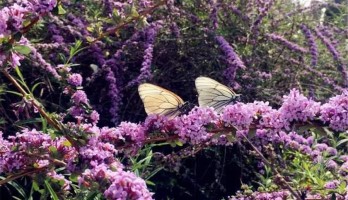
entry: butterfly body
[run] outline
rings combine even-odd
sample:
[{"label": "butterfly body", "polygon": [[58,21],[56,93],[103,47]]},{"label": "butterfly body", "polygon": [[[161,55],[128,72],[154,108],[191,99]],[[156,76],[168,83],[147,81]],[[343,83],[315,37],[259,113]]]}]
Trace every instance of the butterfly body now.
[{"label": "butterfly body", "polygon": [[223,107],[229,104],[234,101],[237,96],[239,96],[239,94],[237,94],[230,88],[210,78],[201,76],[202,77],[198,77],[195,81],[196,88],[198,93],[198,98],[199,106],[204,107],[213,107],[219,114],[223,109]]}]

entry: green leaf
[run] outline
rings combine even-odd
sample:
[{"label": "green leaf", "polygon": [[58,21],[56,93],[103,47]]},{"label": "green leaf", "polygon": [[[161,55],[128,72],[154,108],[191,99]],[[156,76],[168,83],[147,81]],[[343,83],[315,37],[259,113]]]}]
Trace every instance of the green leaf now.
[{"label": "green leaf", "polygon": [[50,146],[49,148],[50,152],[54,155],[57,155],[58,153],[57,148],[53,146]]},{"label": "green leaf", "polygon": [[31,89],[32,94],[34,91],[39,85],[44,84],[44,82],[39,82],[35,84],[34,84],[32,88]]},{"label": "green leaf", "polygon": [[[27,199],[27,196],[25,192],[22,187],[23,186],[18,185],[17,183],[13,181],[9,181],[8,184],[15,188],[17,191],[21,196],[21,198],[17,197],[12,196],[14,197],[13,198],[23,199]],[[5,177],[1,176],[0,177],[1,180],[7,179]]]},{"label": "green leaf", "polygon": [[70,143],[71,142],[67,140],[63,142],[63,145],[67,147],[71,147],[73,145]]},{"label": "green leaf", "polygon": [[151,186],[155,186],[155,183],[151,181],[146,181],[146,184]]},{"label": "green leaf", "polygon": [[40,188],[37,182],[35,181],[33,181],[32,187],[34,191],[40,191]]},{"label": "green leaf", "polygon": [[42,122],[42,119],[40,118],[34,118],[32,119],[22,120],[14,123],[15,125],[20,126],[26,124],[32,124]]},{"label": "green leaf", "polygon": [[28,46],[22,45],[17,45],[13,47],[13,51],[14,50],[19,53],[24,55],[28,55],[31,51],[31,50]]},{"label": "green leaf", "polygon": [[17,92],[11,91],[6,91],[6,93],[8,93],[13,94],[18,96],[22,96],[22,94]]},{"label": "green leaf", "polygon": [[59,200],[58,196],[57,195],[53,189],[50,184],[47,180],[45,180],[45,184],[51,195],[51,198],[54,200]]},{"label": "green leaf", "polygon": [[78,182],[78,179],[79,175],[74,173],[69,176],[69,180],[76,183]]},{"label": "green leaf", "polygon": [[99,195],[101,194],[96,192],[92,192],[87,196],[86,200],[92,200],[99,199],[101,195]]},{"label": "green leaf", "polygon": [[184,145],[183,144],[180,140],[175,140],[175,144],[180,147]]},{"label": "green leaf", "polygon": [[58,6],[58,15],[61,15],[66,14],[66,11],[60,3]]},{"label": "green leaf", "polygon": [[15,67],[15,70],[17,74],[20,78],[20,80],[24,81],[24,79],[23,75],[20,70],[19,67]]}]

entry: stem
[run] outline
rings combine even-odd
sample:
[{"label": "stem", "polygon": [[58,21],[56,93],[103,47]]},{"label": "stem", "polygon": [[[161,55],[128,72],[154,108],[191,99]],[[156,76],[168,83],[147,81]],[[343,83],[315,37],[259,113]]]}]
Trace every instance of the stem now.
[{"label": "stem", "polygon": [[128,20],[115,27],[108,30],[104,33],[102,34],[97,38],[90,43],[93,44],[105,37],[111,34],[112,33],[114,33],[120,29],[125,27],[127,25],[134,21],[138,20],[147,15],[152,13],[159,7],[167,3],[167,0],[163,0],[152,7],[139,13],[139,15],[134,17],[132,17]]},{"label": "stem", "polygon": [[23,98],[30,98],[27,100],[31,101],[32,104],[47,121],[48,123],[58,131],[62,132],[64,137],[75,147],[78,148],[79,146],[72,137],[67,134],[63,134],[65,133],[64,129],[65,130],[64,126],[58,121],[51,118],[44,109],[44,108],[32,95],[27,93],[17,81],[4,69],[1,70],[1,71],[14,85],[19,91],[22,94]]},{"label": "stem", "polygon": [[34,169],[32,170],[26,171],[16,174],[11,175],[9,176],[5,179],[0,181],[0,186],[4,184],[14,180],[30,174],[36,173],[44,170],[48,168],[47,167],[43,167],[41,168]]},{"label": "stem", "polygon": [[40,103],[24,90],[18,82],[4,69],[0,71],[8,78],[21,94],[22,94],[23,98],[28,98],[29,96],[29,100],[39,112],[47,121],[50,125],[51,125],[56,129],[60,131],[62,131],[62,128],[59,123],[51,119]]},{"label": "stem", "polygon": [[288,183],[278,171],[263,155],[252,143],[245,135],[246,134],[242,134],[242,135],[244,138],[259,155],[265,164],[270,167],[270,168],[277,176],[281,177],[281,181],[282,181],[286,189],[290,191],[290,193],[296,197],[296,199],[301,200],[301,196],[291,188],[291,187]]}]

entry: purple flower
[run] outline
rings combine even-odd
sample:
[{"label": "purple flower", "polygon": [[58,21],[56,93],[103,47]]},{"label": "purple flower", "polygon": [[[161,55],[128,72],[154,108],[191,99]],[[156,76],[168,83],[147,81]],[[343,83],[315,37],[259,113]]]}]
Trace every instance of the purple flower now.
[{"label": "purple flower", "polygon": [[189,114],[185,115],[182,116],[175,119],[175,125],[176,129],[177,129],[175,133],[179,135],[180,139],[185,142],[188,142],[192,144],[198,144],[208,140],[211,138],[212,134],[210,134],[205,126],[212,124],[218,120],[218,116],[216,112],[211,108],[205,108],[195,107],[194,109],[189,112]]},{"label": "purple flower", "polygon": [[338,60],[339,61],[341,60],[341,56],[340,54],[328,38],[325,37],[317,27],[315,30],[315,32],[317,36],[326,46],[330,52],[333,56],[334,60]]},{"label": "purple flower", "polygon": [[0,38],[7,37],[12,34],[18,31],[23,27],[23,23],[26,12],[28,12],[28,9],[21,6],[17,4],[13,4],[12,6],[2,8],[0,11]]},{"label": "purple flower", "polygon": [[51,171],[47,173],[47,176],[54,180],[55,182],[59,182],[59,184],[64,183],[62,184],[62,188],[65,192],[66,191],[70,190],[70,186],[72,183],[72,182],[66,179],[63,175],[59,174],[58,175],[56,171]]},{"label": "purple flower", "polygon": [[30,0],[30,3],[32,7],[34,12],[37,12],[41,14],[43,13],[50,12],[57,4],[57,0]]},{"label": "purple flower", "polygon": [[228,105],[226,106],[222,115],[222,119],[225,123],[238,127],[242,129],[248,128],[252,122],[256,113],[255,109],[251,106],[250,105],[252,104],[243,104],[238,102],[238,103],[232,105]]},{"label": "purple flower", "polygon": [[278,42],[282,44],[291,50],[296,51],[302,53],[306,53],[308,52],[305,48],[301,47],[298,45],[294,43],[289,41],[282,36],[275,34],[271,33],[273,34],[267,34],[268,37],[272,40],[276,42]]},{"label": "purple flower", "polygon": [[291,89],[290,94],[283,97],[283,104],[279,110],[281,112],[282,118],[287,120],[289,122],[296,121],[300,121],[304,122],[308,120],[313,119],[319,112],[320,107],[320,103],[315,102],[312,100],[307,99],[306,97],[299,93],[300,92],[296,89]]},{"label": "purple flower", "polygon": [[326,183],[324,187],[327,189],[335,189],[339,186],[340,182],[341,181],[335,180],[331,181],[330,181]]},{"label": "purple flower", "polygon": [[320,114],[320,119],[325,122],[329,122],[329,127],[337,131],[343,131],[348,130],[348,91],[344,91],[343,94],[330,98],[329,102],[321,106]]},{"label": "purple flower", "polygon": [[105,189],[104,195],[106,199],[113,200],[115,199],[120,200],[137,200],[135,199],[149,200],[153,199],[151,194],[147,188],[145,181],[137,176],[131,172],[121,171],[117,171],[112,179],[113,179],[112,183],[106,191]]},{"label": "purple flower", "polygon": [[90,119],[92,120],[92,124],[97,124],[100,118],[100,116],[98,112],[94,110],[93,110],[90,115]]},{"label": "purple flower", "polygon": [[210,17],[209,15],[211,22],[212,20],[212,29],[215,30],[218,28],[218,12],[219,4],[214,0],[210,0],[209,3],[211,6],[211,10]]},{"label": "purple flower", "polygon": [[69,76],[67,82],[68,80],[68,83],[74,86],[81,86],[82,82],[82,78],[83,79],[81,75],[76,73],[75,73],[73,74],[72,74]]},{"label": "purple flower", "polygon": [[[42,167],[50,165],[51,163],[47,158],[51,157],[59,159],[64,162],[70,162],[76,158],[76,152],[75,148],[66,145],[68,141],[64,138],[57,138],[53,139],[47,134],[34,130],[24,129],[19,133],[14,136],[10,136],[7,140],[2,137],[2,133],[0,131],[0,173],[12,173],[18,170],[24,170],[28,168],[38,167]],[[50,149],[57,149],[54,153]]]},{"label": "purple flower", "polygon": [[158,21],[154,23],[153,23],[148,27],[146,28],[145,33],[145,48],[143,58],[142,66],[140,70],[140,75],[135,79],[128,83],[127,87],[129,87],[139,83],[141,83],[152,78],[151,66],[153,57],[153,51],[155,39],[157,35],[157,33],[162,27],[163,26],[162,21]]},{"label": "purple flower", "polygon": [[148,200],[152,199],[152,195],[147,188],[145,181],[137,176],[131,172],[123,171],[123,167],[121,163],[115,162],[109,165],[104,164],[99,164],[92,162],[92,169],[86,169],[78,179],[79,184],[80,186],[89,188],[95,183],[108,183],[106,184],[101,184],[101,190],[104,190],[104,195],[106,199],[114,200],[115,199],[125,200],[132,199],[141,199]]},{"label": "purple flower", "polygon": [[333,160],[329,160],[326,164],[326,168],[330,170],[336,170],[338,168],[338,164],[334,161]]},{"label": "purple flower", "polygon": [[309,46],[310,51],[311,55],[311,65],[313,66],[317,66],[318,60],[318,55],[319,55],[318,51],[318,47],[315,41],[315,39],[309,28],[305,25],[303,23],[300,27],[305,35],[306,39],[307,39],[307,43]]},{"label": "purple flower", "polygon": [[337,66],[337,70],[342,73],[342,78],[344,82],[344,85],[347,86],[348,82],[348,73],[346,68],[348,68],[343,63],[341,55],[336,48],[331,42],[329,39],[324,36],[318,28],[317,29],[316,27],[315,32],[317,36],[325,45],[329,51],[332,55],[334,60],[338,62]]},{"label": "purple flower", "polygon": [[339,174],[342,176],[347,176],[348,174],[348,161],[346,162],[345,162],[340,166],[339,170]]},{"label": "purple flower", "polygon": [[88,103],[88,99],[86,94],[85,92],[81,90],[77,90],[72,96],[72,101],[73,101],[75,105],[77,105],[82,104],[80,103],[86,104]]},{"label": "purple flower", "polygon": [[243,69],[247,69],[246,68],[243,62],[230,44],[226,41],[224,37],[220,36],[216,36],[216,39],[218,43],[220,46],[220,48],[225,55],[226,59],[226,60],[228,64],[227,68],[224,73],[225,77],[227,78],[230,83],[230,85],[233,85],[237,69],[239,68]]},{"label": "purple flower", "polygon": [[260,121],[260,126],[266,128],[281,129],[285,127],[289,127],[290,123],[285,119],[284,120],[282,113],[277,110],[271,110],[271,111],[266,113],[262,115],[262,117]]},{"label": "purple flower", "polygon": [[91,162],[95,162],[99,164],[104,163],[109,164],[114,162],[115,160],[115,156],[117,152],[114,145],[110,144],[112,143],[100,142],[100,141],[98,137],[94,136],[95,137],[91,137],[87,144],[79,149],[79,154],[80,158],[85,162],[83,163],[91,164]]}]

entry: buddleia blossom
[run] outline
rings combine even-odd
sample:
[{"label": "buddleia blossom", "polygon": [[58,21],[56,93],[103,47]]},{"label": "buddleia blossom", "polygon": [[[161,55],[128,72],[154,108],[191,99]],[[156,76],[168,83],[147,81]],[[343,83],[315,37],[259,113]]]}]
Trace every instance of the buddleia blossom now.
[{"label": "buddleia blossom", "polygon": [[2,8],[0,11],[0,38],[6,37],[18,31],[23,27],[23,23],[25,19],[25,16],[28,11],[28,9],[21,6],[17,4],[13,4],[12,6]]},{"label": "buddleia blossom", "polygon": [[[36,130],[23,129],[21,132],[16,134],[16,136],[10,136],[7,140],[2,137],[0,139],[1,144],[0,145],[0,173],[10,173],[14,172],[18,170],[23,170],[28,168],[32,168],[45,167],[53,162],[50,161],[51,158],[55,158],[60,159],[64,162],[69,162],[75,159],[77,154],[76,149],[68,145],[68,141],[64,138],[59,138],[53,139],[48,135]],[[1,132],[0,136],[3,134]]]},{"label": "buddleia blossom", "polygon": [[237,103],[235,104],[226,106],[222,115],[222,120],[226,123],[234,126],[238,128],[243,129],[248,128],[253,121],[254,117],[256,113],[253,107],[248,104]]},{"label": "buddleia blossom", "polygon": [[114,145],[110,144],[112,143],[100,142],[97,137],[94,137],[89,140],[87,144],[79,149],[79,156],[81,160],[85,163],[89,163],[90,164],[93,162],[100,163],[98,164],[104,163],[109,164],[115,161],[115,156],[117,152]]},{"label": "buddleia blossom", "polygon": [[57,0],[29,0],[29,3],[32,7],[33,11],[38,13],[40,14],[44,13],[49,12],[57,5]]},{"label": "buddleia blossom", "polygon": [[219,4],[214,0],[210,0],[209,3],[211,8],[210,19],[212,22],[212,26],[213,30],[216,30],[218,27],[218,14]]},{"label": "buddleia blossom", "polygon": [[[99,138],[100,141],[104,143],[109,143],[115,146],[115,147],[119,147],[117,153],[122,152],[126,152],[126,153],[131,155],[137,152],[142,145],[145,140],[145,129],[142,125],[128,122],[122,122],[118,127],[114,128],[112,128],[104,127],[100,129]],[[126,148],[121,148],[124,147]]]},{"label": "buddleia blossom", "polygon": [[67,82],[71,85],[77,87],[77,86],[81,86],[82,85],[82,81],[83,79],[81,75],[76,73],[69,75]]},{"label": "buddleia blossom", "polygon": [[348,130],[348,93],[346,90],[343,94],[330,98],[329,102],[321,106],[320,114],[320,119],[325,122],[329,122],[329,127],[337,131],[343,131]]},{"label": "buddleia blossom", "polygon": [[266,192],[255,192],[249,195],[245,195],[239,194],[237,192],[237,195],[229,198],[229,200],[272,200],[281,200],[286,199],[290,196],[290,192],[289,192],[285,190],[280,190],[282,191]]},{"label": "buddleia blossom", "polygon": [[112,183],[108,189],[104,192],[104,197],[105,195],[106,199],[112,200],[116,199],[123,200],[135,200],[139,199],[148,200],[154,199],[152,197],[153,194],[149,192],[149,191],[144,180],[136,176],[134,173],[125,171],[118,171],[113,178],[114,179]]},{"label": "buddleia blossom", "polygon": [[221,36],[217,36],[216,39],[220,47],[220,48],[225,55],[227,63],[227,68],[224,73],[225,77],[227,78],[230,83],[230,85],[232,85],[231,83],[234,83],[235,75],[236,77],[236,72],[238,68],[245,69],[247,69],[246,68],[243,62],[230,44],[226,41],[224,37]]},{"label": "buddleia blossom", "polygon": [[53,182],[54,182],[58,183],[61,188],[63,191],[67,191],[70,190],[70,186],[72,183],[72,182],[68,180],[61,174],[57,174],[57,172],[55,171],[51,171],[46,174],[52,181]]},{"label": "buddleia blossom", "polygon": [[[152,195],[147,188],[145,181],[137,176],[131,172],[123,171],[123,167],[121,163],[116,162],[112,165],[108,165],[104,164],[94,165],[92,169],[86,169],[78,179],[79,185],[85,188],[93,189],[94,188],[99,190],[104,191],[104,195],[106,199],[115,200],[113,199],[126,200],[130,200],[143,199],[145,200],[152,199]],[[99,185],[98,183],[105,183]]]},{"label": "buddleia blossom", "polygon": [[30,49],[31,50],[29,55],[30,59],[29,61],[31,61],[34,66],[42,68],[48,73],[52,75],[54,77],[59,80],[61,79],[61,77],[58,73],[54,66],[53,66],[43,58],[42,54],[39,52],[38,51],[26,38],[22,37],[23,42],[25,42],[26,46],[28,46]]},{"label": "buddleia blossom", "polygon": [[235,6],[231,4],[230,4],[228,5],[227,5],[230,10],[236,15],[240,17],[241,17],[242,20],[246,22],[249,22],[250,20],[248,16],[246,15],[240,10]]},{"label": "buddleia blossom", "polygon": [[310,100],[299,92],[297,89],[292,89],[289,94],[290,95],[285,95],[283,98],[283,103],[280,109],[279,110],[281,113],[283,118],[290,122],[295,121],[300,121],[304,122],[308,120],[312,120],[319,112],[320,107],[320,103],[318,103],[312,100]]},{"label": "buddleia blossom", "polygon": [[315,41],[315,39],[309,28],[306,25],[302,24],[301,23],[300,27],[302,30],[307,40],[307,44],[309,45],[309,47],[311,55],[311,65],[313,66],[317,66],[318,60],[318,55],[319,55],[318,51],[318,47]]},{"label": "buddleia blossom", "polygon": [[132,144],[132,147],[135,152],[138,149],[135,147],[140,147],[143,143],[145,139],[145,134],[144,127],[138,124],[127,122],[122,122],[116,129],[112,129],[108,130],[104,128],[101,132],[101,136],[100,137],[105,141],[113,143],[117,145],[118,144],[122,145],[125,144]]},{"label": "buddleia blossom", "polygon": [[280,111],[273,109],[272,110],[262,115],[259,124],[259,126],[265,128],[270,128],[274,129],[279,130],[286,127],[289,127],[289,123],[290,124],[287,120],[283,118],[283,116]]},{"label": "buddleia blossom", "polygon": [[317,36],[326,46],[329,51],[333,56],[334,60],[339,61],[341,60],[341,56],[337,49],[334,46],[329,39],[324,36],[321,32],[319,28],[315,28],[315,32]]},{"label": "buddleia blossom", "polygon": [[332,55],[334,60],[338,62],[337,67],[338,71],[342,73],[343,84],[346,86],[348,85],[348,76],[347,67],[342,60],[341,54],[339,52],[334,45],[328,38],[323,35],[319,28],[317,28],[316,27],[315,32],[317,36],[327,48]]},{"label": "buddleia blossom", "polygon": [[161,115],[149,115],[146,119],[144,123],[144,125],[146,132],[154,132],[169,133],[174,131],[174,120],[168,118],[168,117]]},{"label": "buddleia blossom", "polygon": [[308,51],[304,48],[286,39],[282,36],[281,36],[273,33],[271,34],[267,34],[267,37],[276,42],[281,44],[285,46],[289,49],[300,53],[307,53]]},{"label": "buddleia blossom", "polygon": [[255,1],[260,5],[256,5],[258,6],[258,10],[259,12],[256,18],[251,27],[251,31],[253,34],[255,39],[256,38],[257,38],[259,34],[259,28],[264,18],[268,13],[274,2],[274,0],[266,0],[262,1]]},{"label": "buddleia blossom", "polygon": [[191,143],[192,144],[196,144],[201,143],[210,139],[211,135],[205,126],[212,124],[218,119],[218,116],[216,112],[211,108],[201,108],[195,107],[194,109],[189,112],[189,114],[181,116],[181,117],[176,119],[175,123],[175,127],[177,130],[175,133],[179,136],[182,141]]},{"label": "buddleia blossom", "polygon": [[82,90],[77,90],[72,96],[72,100],[75,105],[80,105],[81,103],[84,104],[88,104],[88,99],[86,93]]},{"label": "buddleia blossom", "polygon": [[127,85],[128,87],[136,84],[141,83],[152,78],[152,74],[151,67],[153,56],[153,51],[155,40],[156,37],[158,32],[162,27],[163,26],[162,21],[158,21],[158,22],[153,23],[148,27],[144,30],[145,36],[145,41],[144,48],[145,48],[144,52],[143,61],[141,66],[140,73],[137,78],[133,80]]},{"label": "buddleia blossom", "polygon": [[331,181],[330,181],[326,183],[324,187],[327,189],[335,189],[339,186],[340,182],[341,181],[335,180]]}]

